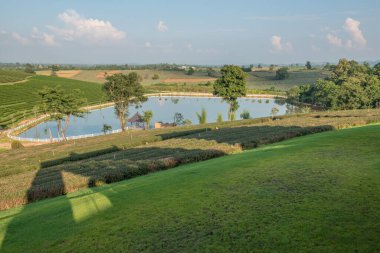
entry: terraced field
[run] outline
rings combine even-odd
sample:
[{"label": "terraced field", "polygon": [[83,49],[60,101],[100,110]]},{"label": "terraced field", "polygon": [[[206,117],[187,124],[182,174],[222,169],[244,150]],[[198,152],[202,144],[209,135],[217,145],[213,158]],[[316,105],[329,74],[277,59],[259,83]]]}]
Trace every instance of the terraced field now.
[{"label": "terraced field", "polygon": [[0,160],[6,160],[7,164],[0,164],[0,192],[5,193],[0,195],[0,209],[4,209],[45,198],[61,195],[83,188],[91,187],[122,180],[192,162],[204,160],[256,147],[265,144],[281,141],[294,137],[324,131],[376,122],[380,122],[380,110],[356,110],[358,111],[324,112],[311,114],[279,117],[276,121],[269,118],[228,122],[220,125],[214,124],[174,129],[140,131],[80,140],[57,144],[46,145],[20,150],[12,150],[0,153]]},{"label": "terraced field", "polygon": [[14,82],[18,82],[23,80],[28,77],[33,75],[34,74],[27,73],[21,70],[0,69],[0,85]]},{"label": "terraced field", "polygon": [[46,76],[33,76],[28,81],[21,83],[17,83],[13,85],[0,85],[0,126],[6,127],[27,117],[39,112],[39,110],[33,106],[38,106],[42,103],[37,92],[47,86],[52,86],[61,85],[63,89],[69,91],[73,89],[80,89],[82,92],[84,97],[87,98],[88,105],[101,103],[104,99],[100,84],[80,81],[70,79]]}]

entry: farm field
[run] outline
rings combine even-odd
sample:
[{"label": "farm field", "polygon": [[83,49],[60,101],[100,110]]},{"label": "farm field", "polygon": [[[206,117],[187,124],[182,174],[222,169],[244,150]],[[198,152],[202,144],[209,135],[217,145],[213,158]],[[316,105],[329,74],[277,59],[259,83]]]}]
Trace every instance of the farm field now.
[{"label": "farm field", "polygon": [[48,144],[20,150],[11,150],[0,153],[0,159],[8,162],[0,165],[0,191],[5,193],[0,196],[0,210],[49,197],[57,196],[80,189],[127,179],[152,172],[166,169],[186,163],[195,162],[229,154],[302,135],[376,122],[380,122],[380,110],[357,110],[338,112],[323,112],[306,115],[283,116],[275,120],[267,118],[203,125],[169,129],[162,129],[146,131],[136,131],[68,142],[55,144]]},{"label": "farm field", "polygon": [[250,88],[259,89],[268,89],[273,87],[277,90],[281,90],[284,91],[289,89],[294,86],[309,84],[313,84],[319,79],[323,79],[329,76],[330,72],[329,71],[315,70],[289,70],[289,78],[284,80],[275,80],[275,72],[267,71],[257,71],[249,73],[249,78],[248,76],[247,84]]},{"label": "farm field", "polygon": [[71,90],[74,89],[79,89],[83,92],[83,96],[86,98],[89,105],[98,104],[105,100],[104,99],[100,84],[74,80],[65,78],[42,76],[33,76],[25,82],[19,83],[12,85],[0,85],[0,126],[10,126],[12,123],[17,122],[29,116],[35,115],[38,111],[34,111],[33,107],[40,104],[40,99],[38,92],[46,86],[52,86],[61,85],[63,89]]},{"label": "farm field", "polygon": [[[58,76],[70,78],[83,81],[94,82],[104,84],[106,76],[118,73],[122,73],[126,74],[132,72],[136,72],[143,78],[142,85],[148,85],[158,83],[182,83],[194,83],[201,82],[214,81],[216,78],[211,78],[207,76],[207,73],[196,72],[192,75],[187,75],[183,72],[179,71],[166,71],[144,70],[78,70],[74,71],[68,70],[57,71]],[[37,71],[37,74],[42,75],[50,75],[50,71]],[[155,80],[152,79],[155,73],[159,75],[159,79]],[[72,76],[71,74],[75,72]]]},{"label": "farm field", "polygon": [[[207,76],[207,72],[195,72],[194,75],[186,75],[185,72],[177,71],[165,71],[143,70],[122,70],[118,71],[108,70],[79,70],[74,71],[57,71],[58,76],[91,82],[104,83],[105,79],[105,71],[108,75],[118,73],[129,73],[134,71],[141,75],[143,79],[142,84],[147,85],[163,84],[168,85],[181,85],[185,84],[188,86],[196,85],[200,83],[213,82],[217,79]],[[296,85],[314,84],[317,79],[326,77],[329,75],[329,71],[315,70],[311,70],[289,69],[290,76],[289,79],[283,80],[275,80],[275,71],[256,71],[248,73],[247,83],[248,89],[269,89],[273,87],[277,90],[284,91]],[[36,74],[45,74],[49,75],[50,71],[40,71]],[[160,78],[157,80],[153,80],[152,78],[154,74],[158,74]]]},{"label": "farm field", "polygon": [[321,252],[376,252],[380,250],[378,242],[380,175],[378,170],[380,162],[379,151],[380,125],[367,126],[315,134],[208,161],[192,164],[114,184],[80,191],[60,197],[0,212],[0,251],[5,252],[92,252],[111,248],[115,251],[141,252],[146,251],[177,252],[193,252],[204,251],[217,252],[246,251],[265,252],[271,251],[288,252],[302,252],[311,250]]},{"label": "farm field", "polygon": [[5,69],[0,69],[0,85],[5,85],[14,82],[19,82],[24,80],[28,77],[33,76],[33,74],[27,73],[21,70]]}]

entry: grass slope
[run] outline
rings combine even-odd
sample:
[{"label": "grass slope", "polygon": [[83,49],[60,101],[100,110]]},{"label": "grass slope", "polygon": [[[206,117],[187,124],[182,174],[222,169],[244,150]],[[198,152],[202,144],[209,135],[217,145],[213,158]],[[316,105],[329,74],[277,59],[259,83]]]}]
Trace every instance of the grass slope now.
[{"label": "grass slope", "polygon": [[2,252],[89,252],[110,250],[117,252],[141,252],[145,251],[168,252],[264,252],[270,251],[285,252],[307,251],[322,252],[378,252],[380,248],[378,243],[380,219],[380,155],[380,124],[317,134],[298,138],[254,150],[173,169],[106,186],[80,191],[76,193],[28,205],[24,207],[0,212],[0,243]]},{"label": "grass slope", "polygon": [[70,91],[73,89],[80,89],[90,105],[100,103],[104,100],[104,96],[101,90],[101,85],[99,84],[74,80],[70,79],[46,76],[33,76],[28,81],[11,85],[0,85],[0,126],[2,125],[6,126],[18,121],[28,116],[33,115],[33,107],[36,105],[40,105],[41,100],[37,92],[47,86],[54,86],[61,85],[63,89]]},{"label": "grass slope", "polygon": [[0,69],[0,85],[3,84],[7,84],[13,82],[18,82],[23,80],[30,76],[34,75],[30,73],[27,73],[21,70],[7,69]]}]

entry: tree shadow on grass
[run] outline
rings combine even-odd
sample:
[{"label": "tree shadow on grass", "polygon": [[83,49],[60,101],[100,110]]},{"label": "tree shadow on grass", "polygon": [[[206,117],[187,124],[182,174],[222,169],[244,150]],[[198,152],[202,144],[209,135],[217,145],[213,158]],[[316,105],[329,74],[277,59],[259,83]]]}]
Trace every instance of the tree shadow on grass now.
[{"label": "tree shadow on grass", "polygon": [[215,141],[219,143],[223,143],[231,145],[240,145],[242,149],[256,148],[260,145],[273,143],[289,139],[295,137],[316,133],[325,131],[334,130],[334,127],[330,125],[310,126],[306,127],[294,126],[271,126],[265,125],[263,126],[246,126],[227,128],[215,129],[195,134],[177,137],[180,139],[199,139],[211,141]]},{"label": "tree shadow on grass", "polygon": [[[112,207],[113,203],[108,197],[100,193],[95,194],[85,194],[85,197],[70,197],[62,196],[82,188],[98,186],[127,179],[157,171],[163,170],[187,163],[214,158],[227,154],[221,150],[207,149],[187,149],[148,147],[146,148],[134,148],[105,155],[92,159],[87,159],[68,163],[60,161],[47,161],[51,164],[60,164],[60,165],[43,168],[39,170],[26,194],[27,198],[26,203],[18,214],[13,208],[13,214],[0,217],[0,232],[4,231],[3,239],[0,234],[0,252],[24,251],[28,244],[47,240],[52,237],[48,230],[53,226],[58,226],[61,233],[53,236],[54,240],[75,232],[76,225]],[[49,213],[49,209],[54,203],[47,201],[37,203],[33,202],[57,196],[61,197],[59,213]],[[37,213],[36,204],[40,205]]]},{"label": "tree shadow on grass", "polygon": [[[108,197],[100,193],[96,195],[89,194],[84,198],[67,197],[63,196],[56,213],[49,213],[49,207],[55,203],[47,201],[40,202],[37,210],[34,204],[29,204],[35,201],[67,194],[82,188],[97,186],[127,179],[157,171],[168,169],[183,164],[200,161],[222,156],[237,150],[252,148],[262,144],[277,142],[294,137],[333,129],[333,126],[325,125],[323,126],[304,127],[294,126],[247,126],[207,131],[200,131],[186,135],[178,134],[175,139],[194,140],[193,145],[198,140],[222,143],[223,148],[230,147],[229,151],[206,147],[194,149],[159,147],[139,147],[123,150],[113,147],[109,150],[101,150],[83,154],[72,154],[68,157],[43,162],[30,187],[27,191],[27,202],[20,212],[4,219],[9,219],[5,222],[0,220],[0,230],[3,225],[4,236],[0,248],[1,252],[11,252],[18,248],[21,250],[30,243],[46,242],[49,246],[49,238],[62,238],[75,232],[76,225],[112,207],[113,203]],[[50,226],[58,226],[60,233],[53,235],[49,233]],[[169,139],[168,135],[162,135],[162,139]],[[84,159],[91,156],[93,159]]]}]

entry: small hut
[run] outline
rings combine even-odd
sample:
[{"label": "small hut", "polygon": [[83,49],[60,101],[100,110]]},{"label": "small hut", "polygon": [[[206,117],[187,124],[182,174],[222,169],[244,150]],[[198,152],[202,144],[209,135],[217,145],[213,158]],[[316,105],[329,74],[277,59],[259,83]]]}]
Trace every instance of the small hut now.
[{"label": "small hut", "polygon": [[144,127],[144,123],[142,117],[139,113],[138,111],[137,113],[135,113],[129,120],[128,118],[128,122],[132,125],[130,126],[138,128],[142,128]]}]

